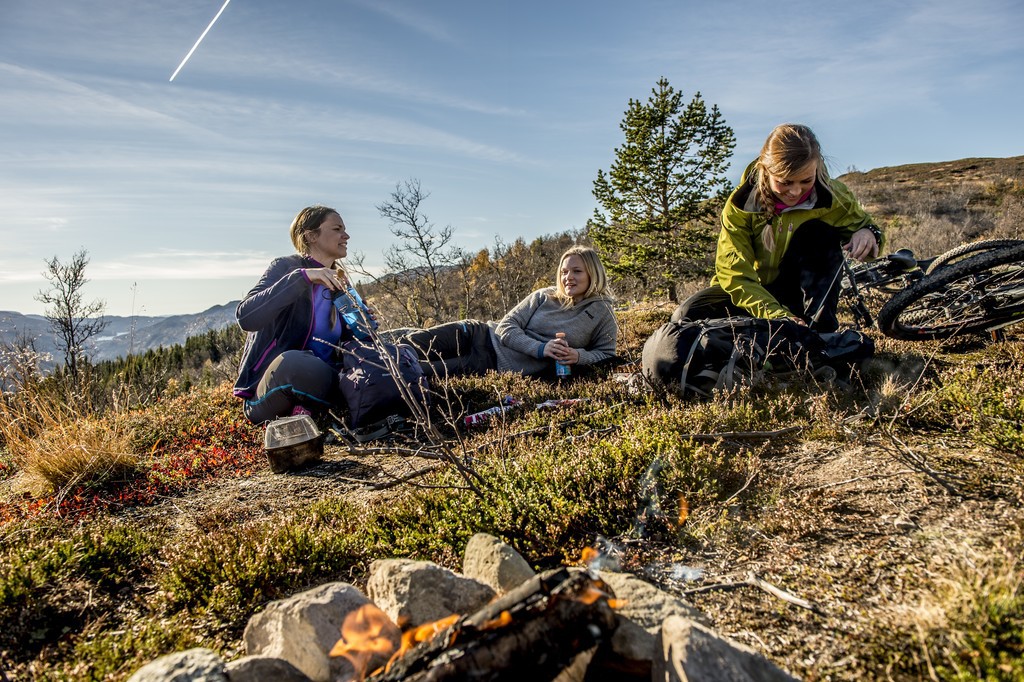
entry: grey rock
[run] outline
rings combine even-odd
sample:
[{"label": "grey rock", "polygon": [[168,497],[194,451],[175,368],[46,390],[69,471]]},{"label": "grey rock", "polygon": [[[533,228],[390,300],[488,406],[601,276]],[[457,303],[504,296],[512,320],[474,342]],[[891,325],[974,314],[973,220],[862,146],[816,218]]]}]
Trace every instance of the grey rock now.
[{"label": "grey rock", "polygon": [[231,662],[227,663],[227,676],[230,682],[310,682],[310,678],[288,662],[282,659],[262,656],[246,656]]},{"label": "grey rock", "polygon": [[225,663],[216,652],[205,648],[196,648],[177,652],[160,657],[140,668],[129,678],[127,682],[228,682]]},{"label": "grey rock", "polygon": [[469,540],[464,554],[463,573],[467,578],[473,579],[491,587],[498,594],[506,593],[535,576],[535,572],[521,555],[512,547],[494,536],[483,533],[477,533]]},{"label": "grey rock", "polygon": [[367,584],[367,594],[375,604],[403,628],[422,625],[455,614],[466,614],[476,611],[494,598],[495,594],[492,588],[480,582],[459,575],[432,562],[397,559],[375,560],[370,567],[370,574]]},{"label": "grey rock", "polygon": [[[341,582],[325,584],[282,600],[271,602],[263,611],[250,618],[243,635],[247,654],[284,659],[315,682],[326,682],[351,676],[355,669],[350,660],[339,656],[332,657],[328,654],[341,637],[341,627],[346,617],[368,603],[366,597],[354,586]],[[401,636],[396,626],[390,624],[385,634],[392,642],[394,651],[397,647]],[[387,661],[387,656],[369,661],[370,669]]]},{"label": "grey rock", "polygon": [[612,650],[622,657],[636,661],[652,662],[657,654],[657,639],[664,620],[671,616],[680,616],[695,620],[702,620],[702,614],[689,604],[631,574],[601,571],[598,576],[609,585],[617,598],[626,603],[615,612],[619,618],[619,625],[611,640]]},{"label": "grey rock", "polygon": [[674,682],[793,682],[797,679],[757,652],[743,645],[724,638],[702,625],[684,617],[670,616],[663,624],[661,635],[661,651],[653,663],[652,680]]}]

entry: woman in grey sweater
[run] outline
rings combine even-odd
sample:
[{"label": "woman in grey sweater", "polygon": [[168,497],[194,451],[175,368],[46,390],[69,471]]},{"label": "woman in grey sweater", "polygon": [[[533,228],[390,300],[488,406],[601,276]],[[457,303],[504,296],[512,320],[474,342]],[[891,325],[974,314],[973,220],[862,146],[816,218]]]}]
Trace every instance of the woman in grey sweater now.
[{"label": "woman in grey sweater", "polygon": [[618,330],[605,270],[596,252],[588,247],[574,246],[562,254],[556,274],[556,286],[536,290],[521,301],[497,323],[474,320],[462,320],[422,330],[404,330],[397,340],[412,345],[435,376],[442,377],[484,373],[489,370],[508,371],[548,378],[555,377],[555,362],[567,365],[574,370],[614,360]]}]

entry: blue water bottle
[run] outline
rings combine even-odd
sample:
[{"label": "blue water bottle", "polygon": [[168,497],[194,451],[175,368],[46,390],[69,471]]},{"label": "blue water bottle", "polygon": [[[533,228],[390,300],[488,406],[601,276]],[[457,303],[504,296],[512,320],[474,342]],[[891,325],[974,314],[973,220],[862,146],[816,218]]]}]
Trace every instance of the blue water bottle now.
[{"label": "blue water bottle", "polygon": [[[350,300],[361,310],[366,321],[371,329],[378,329],[378,323],[370,314],[368,307],[363,300],[353,285],[349,285],[346,292]],[[354,311],[345,314],[346,321],[351,326],[355,326],[358,322],[358,315]]]},{"label": "blue water bottle", "polygon": [[[556,361],[555,366],[556,376],[560,378],[571,376],[571,367],[567,364]],[[564,339],[566,335],[564,332],[559,332],[555,334],[555,339]]]}]

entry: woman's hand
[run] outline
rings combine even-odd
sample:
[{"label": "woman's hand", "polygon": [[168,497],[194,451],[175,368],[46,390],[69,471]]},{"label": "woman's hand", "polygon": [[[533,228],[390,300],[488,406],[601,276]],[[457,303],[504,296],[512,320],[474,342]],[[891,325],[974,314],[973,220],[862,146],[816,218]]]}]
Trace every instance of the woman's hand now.
[{"label": "woman's hand", "polygon": [[878,256],[878,243],[873,232],[867,228],[862,228],[854,233],[850,241],[844,248],[852,257],[859,261],[873,260]]},{"label": "woman's hand", "polygon": [[320,268],[308,268],[303,270],[306,277],[312,284],[321,284],[333,291],[341,290],[345,287],[346,283],[344,276],[339,274],[337,270],[329,267],[324,267]]},{"label": "woman's hand", "polygon": [[561,338],[556,338],[546,343],[544,349],[544,356],[551,358],[558,362],[568,365],[576,364],[579,360],[579,352],[575,349],[569,346],[565,339]]},{"label": "woman's hand", "polygon": [[380,321],[379,316],[379,312],[375,306],[371,302],[364,300],[364,304],[366,307],[366,312],[371,321],[379,325]]}]

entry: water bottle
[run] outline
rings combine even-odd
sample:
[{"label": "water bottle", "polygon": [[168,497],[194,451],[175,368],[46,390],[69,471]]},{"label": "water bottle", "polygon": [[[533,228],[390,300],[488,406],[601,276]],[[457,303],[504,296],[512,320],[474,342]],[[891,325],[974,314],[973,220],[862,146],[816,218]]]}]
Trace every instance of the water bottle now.
[{"label": "water bottle", "polygon": [[[349,298],[362,312],[366,322],[371,329],[378,329],[378,322],[370,315],[368,307],[363,300],[355,288],[350,284],[347,288],[346,293]],[[358,315],[354,312],[343,314],[350,327],[355,326],[360,321]]]},{"label": "water bottle", "polygon": [[[555,368],[556,376],[560,378],[563,377],[567,377],[571,375],[571,367],[567,364],[556,361],[555,364]],[[564,339],[566,335],[564,332],[559,332],[555,334],[555,339]]]}]

